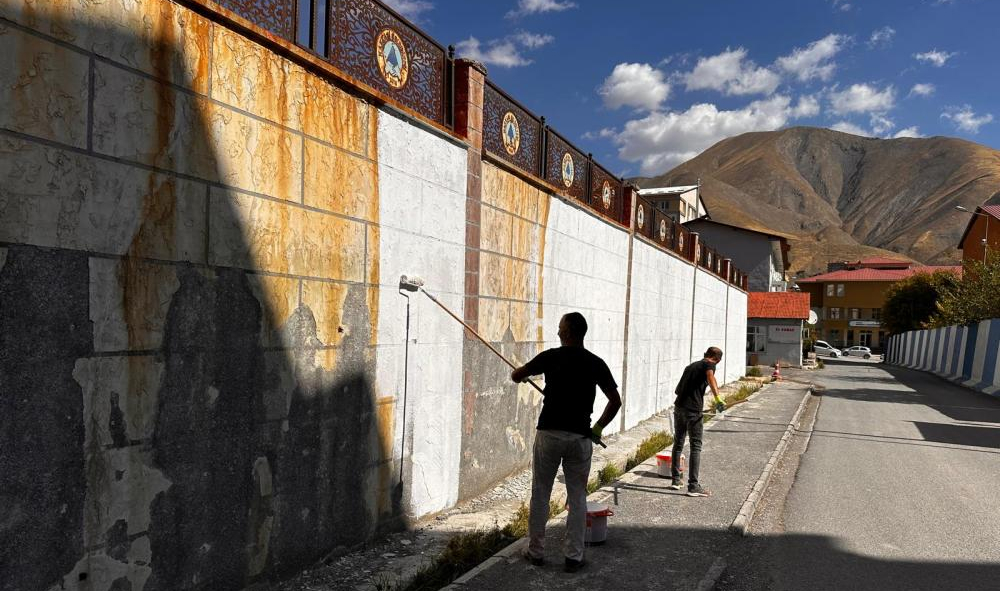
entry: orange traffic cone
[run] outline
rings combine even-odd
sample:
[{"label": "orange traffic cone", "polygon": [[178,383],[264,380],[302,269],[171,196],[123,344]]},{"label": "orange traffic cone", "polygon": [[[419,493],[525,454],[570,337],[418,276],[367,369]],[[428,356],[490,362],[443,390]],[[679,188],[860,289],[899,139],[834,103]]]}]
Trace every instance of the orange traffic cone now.
[{"label": "orange traffic cone", "polygon": [[776,381],[780,381],[781,379],[780,368],[780,364],[779,363],[775,363],[774,370],[772,374],[772,379]]}]

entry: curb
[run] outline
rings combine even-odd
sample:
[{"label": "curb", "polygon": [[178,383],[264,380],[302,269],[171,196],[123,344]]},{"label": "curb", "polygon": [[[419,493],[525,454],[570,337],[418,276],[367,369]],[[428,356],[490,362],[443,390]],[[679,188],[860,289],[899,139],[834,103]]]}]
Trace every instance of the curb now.
[{"label": "curb", "polygon": [[807,391],[790,421],[785,431],[759,477],[730,527],[730,531],[742,536],[746,536],[760,500],[770,481],[775,467],[780,460],[787,447],[793,431],[808,401],[813,394],[813,390],[811,386]]}]

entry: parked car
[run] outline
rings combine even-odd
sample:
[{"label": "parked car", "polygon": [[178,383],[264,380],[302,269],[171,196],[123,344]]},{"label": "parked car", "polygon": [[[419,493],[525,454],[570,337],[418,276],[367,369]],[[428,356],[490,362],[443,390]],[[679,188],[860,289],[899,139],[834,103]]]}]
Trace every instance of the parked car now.
[{"label": "parked car", "polygon": [[848,348],[844,348],[842,352],[844,356],[852,356],[861,357],[865,359],[869,359],[872,355],[870,347],[860,346],[853,346]]},{"label": "parked car", "polygon": [[818,339],[814,344],[814,349],[817,356],[823,355],[836,358],[841,356],[841,351],[835,348],[826,342]]}]

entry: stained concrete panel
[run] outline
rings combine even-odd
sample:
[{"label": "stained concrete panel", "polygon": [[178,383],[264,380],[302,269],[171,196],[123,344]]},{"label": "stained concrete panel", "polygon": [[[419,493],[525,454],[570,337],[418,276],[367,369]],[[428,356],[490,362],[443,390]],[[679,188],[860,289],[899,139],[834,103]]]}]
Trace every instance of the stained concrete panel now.
[{"label": "stained concrete panel", "polygon": [[87,142],[89,75],[90,61],[87,56],[20,30],[0,24],[0,54],[10,61],[0,71],[0,104],[5,105],[0,111],[0,127],[85,149]]}]

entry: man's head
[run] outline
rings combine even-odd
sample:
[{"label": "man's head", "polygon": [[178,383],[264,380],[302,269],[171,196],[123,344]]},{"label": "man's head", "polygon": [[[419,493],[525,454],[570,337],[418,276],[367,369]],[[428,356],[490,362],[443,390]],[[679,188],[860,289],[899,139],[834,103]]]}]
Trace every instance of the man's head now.
[{"label": "man's head", "polygon": [[583,315],[578,312],[571,312],[563,316],[560,320],[558,334],[561,344],[565,346],[570,345],[582,345],[588,328],[587,323]]},{"label": "man's head", "polygon": [[704,358],[711,360],[716,363],[722,360],[723,355],[723,351],[719,348],[713,346],[708,348],[704,354]]}]

